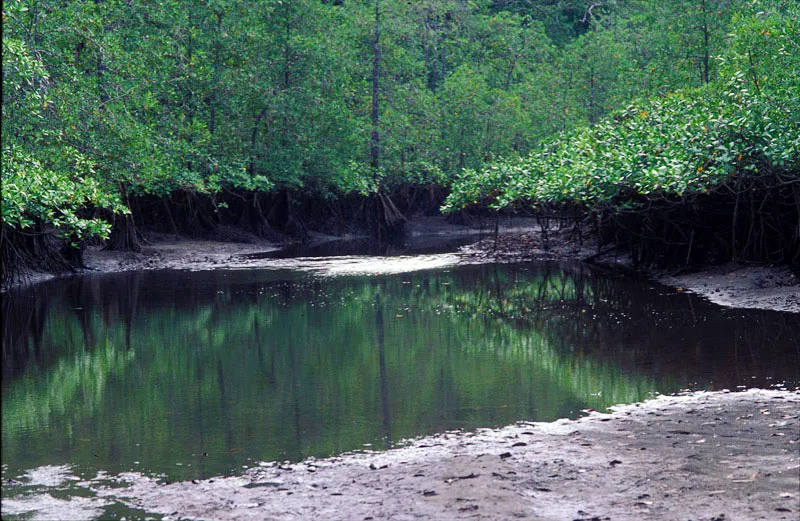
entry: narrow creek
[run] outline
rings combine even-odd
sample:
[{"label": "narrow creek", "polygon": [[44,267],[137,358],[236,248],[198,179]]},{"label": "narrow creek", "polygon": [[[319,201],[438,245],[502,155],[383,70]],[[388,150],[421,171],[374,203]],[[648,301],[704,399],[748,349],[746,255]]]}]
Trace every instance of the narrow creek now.
[{"label": "narrow creek", "polygon": [[451,265],[446,254],[392,258],[346,257],[289,258],[275,263],[280,269],[136,272],[56,280],[3,296],[2,464],[3,498],[50,490],[65,498],[86,491],[69,483],[30,482],[33,468],[69,464],[72,473],[83,478],[134,471],[174,481],[237,473],[262,461],[322,457],[356,450],[389,448],[408,438],[448,430],[507,425],[519,420],[546,421],[581,415],[581,410],[643,400],[654,394],[693,389],[800,386],[800,315],[779,312],[728,310],[644,279],[575,264],[550,263]]}]

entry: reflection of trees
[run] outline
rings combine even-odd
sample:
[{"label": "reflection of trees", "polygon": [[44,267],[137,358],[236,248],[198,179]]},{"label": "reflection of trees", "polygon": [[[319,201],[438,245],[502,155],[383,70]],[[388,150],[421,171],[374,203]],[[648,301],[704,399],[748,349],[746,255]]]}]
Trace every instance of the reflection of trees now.
[{"label": "reflection of trees", "polygon": [[791,314],[760,311],[724,311],[690,295],[675,296],[671,298],[653,298],[655,293],[675,293],[667,288],[652,288],[655,284],[633,278],[606,274],[581,265],[571,266],[549,264],[539,267],[536,273],[524,278],[515,275],[515,268],[487,267],[492,283],[453,297],[454,305],[477,318],[489,315],[514,323],[517,328],[541,331],[552,345],[562,351],[586,354],[597,360],[612,361],[630,371],[644,366],[652,368],[657,374],[670,375],[681,381],[713,381],[722,387],[751,382],[752,375],[779,375],[797,381],[800,362],[800,317]]},{"label": "reflection of trees", "polygon": [[[116,331],[121,324],[124,330],[124,346],[130,350],[132,330],[137,310],[140,290],[141,273],[131,273],[114,279],[113,284],[98,277],[81,277],[66,281],[43,285],[36,291],[16,291],[5,294],[2,300],[3,379],[13,377],[23,372],[33,357],[40,366],[54,363],[60,357],[68,353],[93,350],[109,331]],[[72,341],[75,335],[80,335],[81,343]],[[46,338],[47,348],[42,351],[42,345]]]},{"label": "reflection of trees", "polygon": [[8,401],[3,407],[4,451],[7,443],[12,444],[18,441],[29,443],[26,435],[20,440],[5,435],[6,429],[27,434],[48,429],[57,424],[67,428],[58,430],[65,436],[70,437],[72,429],[79,422],[81,417],[97,413],[101,406],[106,391],[112,376],[121,374],[133,359],[133,353],[119,353],[110,343],[95,347],[90,353],[78,353],[58,360],[48,371],[44,382],[35,375],[23,375],[4,391],[3,399]]},{"label": "reflection of trees", "polygon": [[[640,399],[656,386],[667,391],[697,380],[721,382],[731,372],[726,351],[732,345],[743,367],[777,374],[797,371],[798,317],[774,313],[745,314],[732,320],[718,309],[690,297],[655,298],[647,282],[611,276],[584,267],[549,264],[530,266],[478,266],[377,278],[264,280],[264,275],[245,272],[194,274],[136,274],[54,284],[47,298],[20,296],[18,306],[4,300],[3,349],[4,382],[3,456],[18,454],[25,439],[18,434],[43,426],[30,443],[43,449],[61,443],[65,425],[72,431],[72,457],[92,462],[91,448],[75,439],[116,439],[104,457],[148,461],[189,477],[226,470],[245,454],[269,459],[335,453],[383,438],[394,439],[445,428],[503,423],[537,414],[538,419],[556,418],[579,408]],[[174,461],[205,453],[192,468],[175,469]],[[38,344],[41,355],[34,366],[25,358]]]},{"label": "reflection of trees", "polygon": [[27,367],[32,357],[41,364],[42,360],[42,341],[46,322],[48,317],[50,300],[44,297],[29,293],[8,292],[2,296],[2,354],[3,378],[4,382],[8,379],[21,373]]},{"label": "reflection of trees", "polygon": [[383,433],[383,438],[387,447],[392,445],[391,411],[389,393],[389,386],[386,367],[385,340],[384,311],[379,292],[375,298],[375,320],[378,355],[380,382],[381,410]]}]

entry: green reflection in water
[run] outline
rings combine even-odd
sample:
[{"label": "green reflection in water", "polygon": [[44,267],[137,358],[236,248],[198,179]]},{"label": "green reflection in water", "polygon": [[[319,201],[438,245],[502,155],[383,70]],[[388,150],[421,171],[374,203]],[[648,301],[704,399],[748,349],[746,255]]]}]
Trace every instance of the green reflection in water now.
[{"label": "green reflection in water", "polygon": [[323,456],[364,447],[384,448],[401,439],[448,429],[501,425],[520,420],[545,421],[574,416],[583,408],[642,400],[652,392],[671,392],[696,382],[703,388],[751,382],[751,377],[797,379],[799,326],[795,315],[778,314],[733,316],[689,296],[662,296],[646,282],[601,274],[581,267],[525,265],[470,267],[390,276],[321,278],[283,272],[138,273],[71,280],[14,295],[4,302],[2,456],[10,471],[48,464],[72,463],[88,471],[103,469],[114,472],[132,469],[166,474],[169,479],[199,478],[234,471],[253,461]]}]

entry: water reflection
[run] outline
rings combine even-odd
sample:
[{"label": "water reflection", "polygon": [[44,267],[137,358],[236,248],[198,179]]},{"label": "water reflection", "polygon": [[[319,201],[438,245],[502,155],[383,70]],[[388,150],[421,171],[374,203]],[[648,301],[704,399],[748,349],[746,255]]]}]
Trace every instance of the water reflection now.
[{"label": "water reflection", "polygon": [[453,428],[499,425],[522,419],[547,420],[576,415],[581,408],[645,399],[649,392],[670,392],[689,386],[717,388],[799,381],[800,316],[782,313],[726,310],[644,281],[570,265],[471,266],[384,276],[319,278],[308,274],[264,271],[134,273],[56,281],[3,299],[3,461],[10,471],[48,464],[75,463],[87,469],[162,471],[171,479],[198,478],[236,470],[255,461],[323,456],[370,445],[383,448],[401,438]]}]

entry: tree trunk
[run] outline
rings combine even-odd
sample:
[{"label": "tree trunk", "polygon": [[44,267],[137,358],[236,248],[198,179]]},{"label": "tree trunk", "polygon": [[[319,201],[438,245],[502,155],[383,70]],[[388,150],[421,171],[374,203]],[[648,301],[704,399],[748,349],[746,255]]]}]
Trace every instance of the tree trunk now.
[{"label": "tree trunk", "polygon": [[217,110],[218,88],[220,81],[220,63],[221,45],[220,40],[222,32],[223,13],[219,12],[214,12],[217,19],[217,31],[216,40],[214,44],[214,56],[212,82],[213,82],[209,101],[210,120],[209,121],[209,133],[214,136],[217,124]]},{"label": "tree trunk", "polygon": [[375,181],[377,180],[380,161],[379,109],[379,88],[380,66],[381,51],[380,50],[380,17],[379,0],[375,0],[375,22],[374,31],[373,54],[372,89],[372,102],[371,119],[372,123],[371,144],[371,164]]},{"label": "tree trunk", "polygon": [[709,37],[709,33],[706,0],[701,1],[701,7],[703,14],[703,22],[702,29],[703,35],[702,78],[703,84],[708,84],[710,80],[710,60]]},{"label": "tree trunk", "polygon": [[130,215],[115,215],[110,236],[105,248],[106,250],[117,251],[127,251],[140,252],[142,247],[137,235],[136,227],[132,216]]},{"label": "tree trunk", "polygon": [[250,150],[250,154],[248,172],[251,176],[255,175],[255,156],[256,144],[259,126],[263,118],[265,118],[268,108],[264,107],[257,116],[254,123],[251,131]]}]

